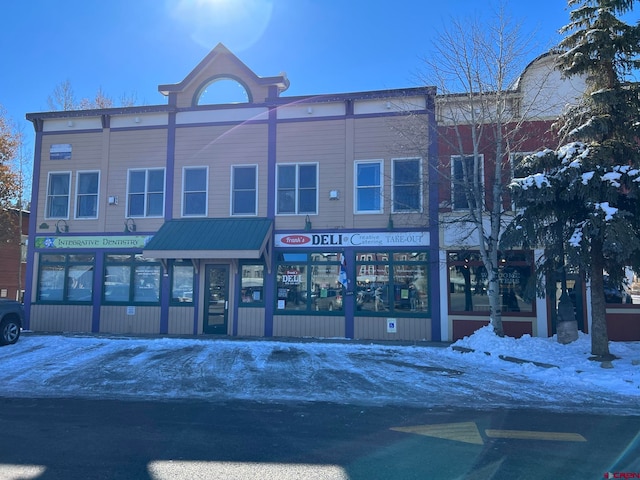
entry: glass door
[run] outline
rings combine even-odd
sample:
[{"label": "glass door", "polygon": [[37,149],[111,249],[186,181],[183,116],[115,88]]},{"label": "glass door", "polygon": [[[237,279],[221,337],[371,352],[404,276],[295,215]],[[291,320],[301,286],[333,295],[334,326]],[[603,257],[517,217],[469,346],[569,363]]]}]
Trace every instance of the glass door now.
[{"label": "glass door", "polygon": [[228,320],[228,305],[229,307],[228,295],[229,267],[226,265],[206,265],[206,271],[205,286],[206,290],[205,295],[205,315],[203,332],[209,334],[227,334]]}]

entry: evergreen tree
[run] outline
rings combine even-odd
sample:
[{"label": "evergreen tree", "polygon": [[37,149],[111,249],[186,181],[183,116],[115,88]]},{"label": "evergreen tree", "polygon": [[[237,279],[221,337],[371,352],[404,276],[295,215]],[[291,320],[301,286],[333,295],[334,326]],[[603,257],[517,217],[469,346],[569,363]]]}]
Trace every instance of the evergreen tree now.
[{"label": "evergreen tree", "polygon": [[566,76],[586,75],[588,79],[587,93],[580,104],[567,110],[558,123],[559,131],[566,144],[555,151],[548,150],[526,158],[523,165],[526,176],[514,180],[511,187],[517,205],[523,209],[510,227],[505,240],[518,238],[530,245],[544,245],[548,251],[540,265],[540,275],[556,270],[565,262],[584,271],[591,283],[592,327],[592,354],[601,358],[610,357],[605,315],[604,278],[606,274],[614,285],[622,285],[625,266],[640,270],[640,153],[638,145],[640,102],[638,85],[626,81],[630,73],[640,66],[640,26],[627,25],[619,18],[631,10],[634,2],[627,0],[569,0],[570,23],[560,31],[566,35],[559,45],[559,67]]}]

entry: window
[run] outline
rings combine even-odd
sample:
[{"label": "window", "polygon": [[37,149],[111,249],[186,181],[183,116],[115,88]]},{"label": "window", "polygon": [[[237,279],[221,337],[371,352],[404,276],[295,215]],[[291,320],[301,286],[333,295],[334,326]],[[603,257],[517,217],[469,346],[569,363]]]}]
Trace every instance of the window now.
[{"label": "window", "polygon": [[429,310],[428,295],[427,254],[423,252],[357,252],[356,257],[356,309],[359,314],[372,315],[406,314],[410,316],[414,314],[423,314]]},{"label": "window", "polygon": [[207,199],[208,171],[208,167],[185,167],[183,170],[183,191],[182,216],[207,216]]},{"label": "window", "polygon": [[99,172],[78,172],[77,176],[76,197],[76,218],[97,218],[98,212]]},{"label": "window", "polygon": [[47,197],[46,218],[61,218],[66,219],[69,215],[69,206],[70,184],[71,172],[59,172],[57,173],[49,173],[47,192]]},{"label": "window", "polygon": [[[489,301],[487,293],[488,285],[488,275],[477,251],[448,252],[449,286],[449,311],[454,312],[478,312],[489,315]],[[534,312],[535,294],[535,280],[533,272],[533,262],[531,253],[511,251],[500,254],[499,281],[502,304],[501,308],[503,312],[521,312],[530,313]]]},{"label": "window", "polygon": [[359,161],[355,163],[356,195],[355,201],[356,213],[382,213],[382,205],[383,185],[382,183],[383,173],[382,161],[370,162],[363,162]]},{"label": "window", "polygon": [[340,254],[336,252],[328,253],[291,253],[279,253],[277,267],[277,309],[283,311],[330,312],[343,312],[344,287],[340,282]]},{"label": "window", "polygon": [[246,263],[242,263],[241,268],[242,273],[241,280],[241,301],[240,306],[251,306],[264,305],[264,298],[263,285],[265,268],[264,264]]},{"label": "window", "polygon": [[118,302],[125,303],[159,303],[160,292],[161,264],[155,260],[143,258],[140,254],[132,255],[126,254],[124,255],[107,255],[105,261],[104,293],[104,303]]},{"label": "window", "polygon": [[165,173],[164,169],[148,169],[144,170],[129,170],[128,181],[128,202],[127,213],[128,217],[158,217],[163,215],[164,209],[164,177]]},{"label": "window", "polygon": [[256,215],[257,211],[257,166],[232,166],[232,215]]},{"label": "window", "polygon": [[317,214],[317,164],[294,164],[290,165],[277,165],[277,214]]},{"label": "window", "polygon": [[194,278],[194,265],[190,262],[181,262],[175,261],[171,267],[171,303],[185,305],[193,305]]},{"label": "window", "polygon": [[393,159],[393,212],[397,213],[412,212],[420,212],[422,209],[422,176],[420,159],[415,158],[409,159]]},{"label": "window", "polygon": [[[454,209],[469,209],[470,207],[467,197],[467,193],[471,193],[471,189],[474,183],[473,178],[474,167],[477,166],[477,184],[483,192],[483,156],[479,155],[478,160],[478,164],[474,166],[474,155],[468,156],[455,156],[451,158],[452,170],[452,203]],[[472,203],[471,207],[475,207],[472,198]]]},{"label": "window", "polygon": [[39,302],[58,302],[71,303],[92,301],[93,287],[94,256],[86,254],[71,254],[67,255],[57,254],[43,254],[40,258],[40,268],[38,278],[38,289],[37,298]]}]

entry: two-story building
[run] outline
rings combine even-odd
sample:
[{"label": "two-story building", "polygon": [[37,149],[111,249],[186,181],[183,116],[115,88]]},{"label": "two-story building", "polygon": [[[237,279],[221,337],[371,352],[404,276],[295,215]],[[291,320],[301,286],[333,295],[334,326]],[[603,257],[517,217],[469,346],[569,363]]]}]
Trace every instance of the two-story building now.
[{"label": "two-story building", "polygon": [[[429,173],[437,166],[434,87],[295,97],[282,96],[290,84],[286,76],[259,77],[220,44],[179,83],[158,86],[168,101],[163,105],[28,114],[36,133],[26,299],[27,329],[47,331],[254,336],[337,337],[369,339],[440,340],[438,214],[437,189]],[[232,84],[242,95],[240,102],[210,101],[219,89]]]}]

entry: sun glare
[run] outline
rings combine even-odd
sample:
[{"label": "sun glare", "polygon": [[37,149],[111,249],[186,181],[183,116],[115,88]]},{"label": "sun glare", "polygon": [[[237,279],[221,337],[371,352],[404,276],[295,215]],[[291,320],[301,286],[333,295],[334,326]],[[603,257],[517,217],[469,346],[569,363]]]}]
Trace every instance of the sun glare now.
[{"label": "sun glare", "polygon": [[248,48],[259,40],[269,24],[273,8],[273,0],[169,0],[168,7],[170,14],[178,21],[184,24],[191,32],[192,39],[199,44],[209,49],[221,42],[233,51],[237,53]]}]

